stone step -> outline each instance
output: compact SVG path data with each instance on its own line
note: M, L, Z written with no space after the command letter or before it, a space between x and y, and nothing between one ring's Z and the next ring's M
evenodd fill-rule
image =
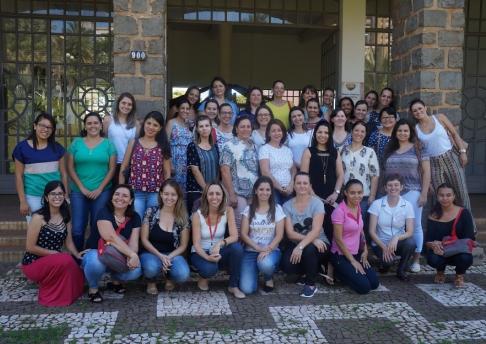
M0 231L24 231L24 233L27 229L27 222L25 221L0 221Z
M0 247L0 263L17 263L21 262L23 256L25 251L25 246L12 246L8 247Z
M22 234L18 235L13 233L12 234L8 234L6 235L0 234L0 247L12 247L10 246L16 247L21 246L25 248L26 236Z

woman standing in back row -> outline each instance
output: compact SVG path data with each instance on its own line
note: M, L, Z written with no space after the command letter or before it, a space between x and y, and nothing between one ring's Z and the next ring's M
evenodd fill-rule
M104 116L103 121L103 130L104 134L115 146L117 155L116 162L116 168L113 180L112 181L114 185L118 185L118 178L120 170L129 141L135 138L138 132L139 128L136 118L136 104L134 96L126 91L119 96L115 103L115 111L112 116Z

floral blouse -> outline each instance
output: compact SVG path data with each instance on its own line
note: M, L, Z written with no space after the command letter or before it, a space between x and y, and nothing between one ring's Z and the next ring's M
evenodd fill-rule
M344 184L351 179L359 179L363 184L364 192L364 196L370 196L371 181L372 177L379 176L379 165L376 153L372 148L364 146L360 149L354 152L351 149L351 145L343 147L340 153L343 165L344 173Z

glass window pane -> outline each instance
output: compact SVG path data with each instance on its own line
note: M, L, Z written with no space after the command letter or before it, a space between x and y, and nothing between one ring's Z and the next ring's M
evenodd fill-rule
M97 22L96 25L96 35L109 35L110 31L109 33L110 28L109 27L109 23L107 22Z
M266 24L270 22L270 17L267 13L259 12L257 13L256 14L256 22L260 23L264 23Z
M479 24L480 24L479 20L468 20L468 31L471 32L479 32Z
M66 36L65 39L65 43L66 53L65 57L66 59L66 63L72 64L76 64L79 62L80 52L80 41L78 36Z
M238 11L233 11L229 10L231 11L227 11L227 19L225 19L229 22L238 22L240 21L239 14L240 16L240 12Z
M110 16L111 6L108 4L101 4L97 3L96 8L96 16L99 17L108 17Z
M215 21L225 21L226 16L225 11L224 9L214 9L212 12L212 20Z
M110 41L111 41L109 37L97 37L96 40L96 64L108 64L110 63L111 51L110 47L111 45Z
M95 63L94 62L94 51L95 53L94 46L94 37L88 36L90 37L81 37L81 59L82 63L91 64Z
M32 59L32 38L30 34L18 34L18 53L19 61L31 61Z
M32 24L32 31L37 33L42 32L47 32L47 20L41 19L33 19Z
M209 9L201 9L200 11L199 9L197 16L198 14L198 20L210 21L211 19L211 10Z
M389 41L388 40L388 33L378 33L377 36L377 42L375 42L379 45L388 45Z
M376 43L376 33L374 32L366 32L365 35L365 44L368 45L375 45Z
M66 33L73 34L78 34L80 31L80 23L77 21L66 21Z
M13 18L3 18L2 23L2 31L5 32L14 32L15 30L15 19Z
M384 46L380 46L376 47L376 61L375 70L379 72L388 72L389 70L389 65L390 61L389 56L389 48Z
M284 23L283 19L282 18L282 12L278 11L272 11L272 14L270 19L270 23L274 24L278 24L280 25Z
M35 34L34 36L33 34L34 52L34 61L37 62L46 62L47 60L47 36L44 34Z
M65 7L66 5L66 15L78 16L79 15L80 7L80 3L73 1L67 1Z
M480 10L481 4L481 0L469 0L469 4L468 15L469 18L480 18L481 11Z
M54 34L59 33L57 34L62 34L64 31L64 21L60 20L52 20L51 23L51 33Z
M365 71L374 72L375 70L375 47L373 46L365 46Z
M53 63L63 63L64 61L64 44L65 40L64 36L58 35L52 35L51 38L51 59Z
M81 34L90 34L94 33L94 22L88 22L84 21L86 22L81 22Z
M20 18L17 20L18 24L18 31L23 32L31 32L31 19Z
M9 61L14 61L16 60L17 48L17 42L16 35L13 33L6 33L5 35L4 33L5 41L5 58Z

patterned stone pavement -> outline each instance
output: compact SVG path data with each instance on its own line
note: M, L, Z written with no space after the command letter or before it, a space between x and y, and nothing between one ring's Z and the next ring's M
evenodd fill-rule
M448 283L441 285L432 284L433 271L425 266L421 273L413 275L409 283L401 283L393 275L381 276L381 287L368 295L360 296L338 284L332 287L319 283L319 291L311 300L298 297L300 287L286 283L280 275L276 278L276 290L268 294L260 292L243 300L237 300L226 292L227 279L223 275L210 282L210 292L200 292L193 280L171 292L161 292L157 297L144 294L144 283L138 282L129 284L127 294L121 295L104 292L105 302L100 305L91 304L85 296L68 308L46 308L36 304L36 286L27 281L17 269L0 268L0 343L8 342L23 343L39 342L34 338L14 336L26 330L31 331L61 328L66 330L60 336L51 338L50 342L71 343L342 343L346 344L371 343L486 343L486 264L472 267L466 278L466 287L458 290L452 286L453 271L448 271Z

